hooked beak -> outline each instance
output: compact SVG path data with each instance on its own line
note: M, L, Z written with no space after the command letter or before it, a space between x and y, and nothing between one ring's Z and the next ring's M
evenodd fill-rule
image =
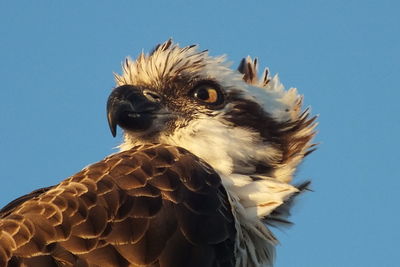
M144 94L142 90L132 85L124 85L114 89L107 101L107 115L108 123L112 134L115 138L117 130L117 125L124 129L132 131L144 131L150 128L157 113L161 107L160 103L161 97L157 94L153 92Z

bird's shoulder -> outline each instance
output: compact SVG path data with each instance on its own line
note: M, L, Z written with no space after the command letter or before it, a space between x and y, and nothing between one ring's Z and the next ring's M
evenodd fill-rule
M146 144L115 154L85 168L56 186L35 191L12 202L3 209L0 227L9 230L14 243L11 261L38 266L51 266L50 263L60 262L73 265L85 263L91 266L127 266L131 264L145 266L232 266L234 259L235 224L226 192L217 173L205 162L183 148L158 144ZM6 248L4 255L10 252Z

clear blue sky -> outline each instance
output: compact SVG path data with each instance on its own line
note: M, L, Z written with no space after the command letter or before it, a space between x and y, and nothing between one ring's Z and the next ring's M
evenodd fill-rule
M278 73L286 87L297 87L305 97L305 104L312 106L313 114L320 114L317 141L321 143L319 150L309 157L298 172L297 181L312 178L314 192L306 194L295 209L292 219L297 225L285 231L276 231L281 241L278 251L277 267L314 267L398 266L400 230L399 197L400 193L399 158L400 121L399 117L400 37L400 2L395 0L281 1L183 1L51 1L0 1L0 168L1 172L0 205L36 188L54 184L112 152L121 138L113 139L106 124L105 103L113 84L113 72L120 72L121 61L128 55L134 57L143 49L148 52L154 45L171 37L182 45L197 43L203 49L209 49L212 55L226 54L236 66L242 57L249 55L258 57L262 66L268 66L272 73Z

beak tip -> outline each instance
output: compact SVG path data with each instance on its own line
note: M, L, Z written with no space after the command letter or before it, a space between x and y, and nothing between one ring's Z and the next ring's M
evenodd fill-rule
M113 137L116 137L116 127L112 128L111 129L111 133Z
M117 126L113 119L111 114L109 112L108 114L108 122L111 133L113 137L116 137L117 127Z

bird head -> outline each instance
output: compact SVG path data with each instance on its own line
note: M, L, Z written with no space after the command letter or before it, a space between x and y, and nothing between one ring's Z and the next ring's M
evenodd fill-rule
M141 53L136 60L126 59L123 65L123 74L115 75L117 86L113 90L108 100L107 107L108 120L112 134L116 135L117 125L124 130L124 140L120 147L124 151L136 145L149 142L161 143L183 147L206 161L221 174L233 174L260 175L274 178L288 183L300 160L311 150L315 124L314 118L308 118L308 110L301 111L302 99L295 89L285 90L277 76L270 79L267 68L260 80L257 76L257 61L250 58L243 59L237 70L231 69L224 56L216 57L210 56L207 51L199 51L197 46L180 47L169 40L159 45L149 54Z

